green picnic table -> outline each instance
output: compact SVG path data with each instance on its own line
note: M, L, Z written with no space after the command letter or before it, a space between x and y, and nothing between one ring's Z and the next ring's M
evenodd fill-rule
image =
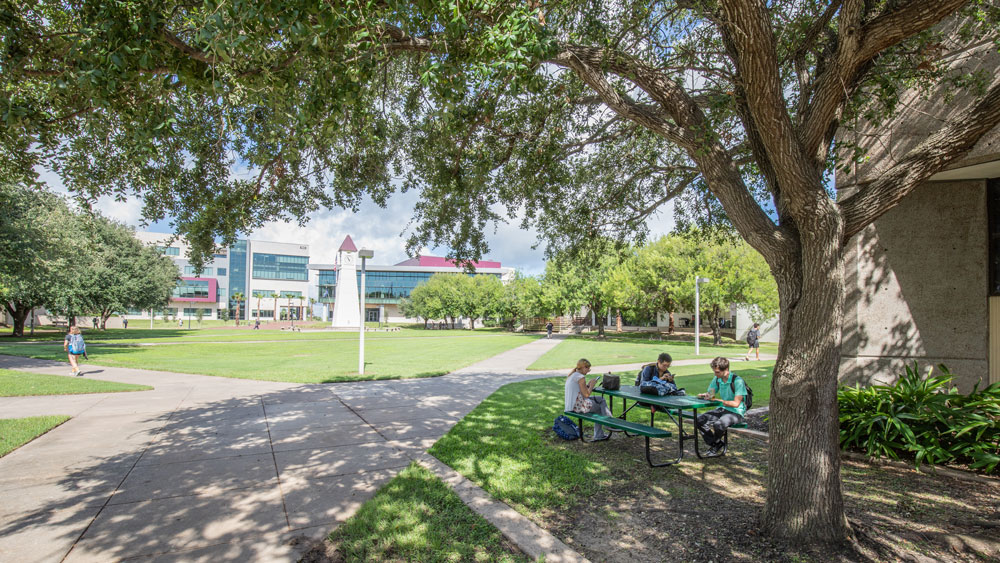
M646 406L655 405L663 408L667 415L677 425L678 445L678 454L676 458L667 462L654 464L650 459L647 451L647 460L651 466L658 467L679 463L684 455L684 441L694 439L695 453L699 458L714 457L701 454L699 446L699 433L696 427L698 409L720 407L721 403L716 400L701 399L697 397L684 395L680 396L675 395L661 396L641 393L639 387L622 385L619 390L609 390L599 387L594 389L594 393L600 393L609 397L609 407L614 413L614 398L621 398L623 403L620 419L624 420L628 412L637 406ZM695 428L691 434L684 431L683 420L690 417ZM728 431L723 438L723 446L719 455L724 455L728 446ZM650 427L654 426L655 409L650 409ZM628 401L633 401L632 405L628 407ZM626 428L625 435L630 435ZM745 427L745 424L735 425Z

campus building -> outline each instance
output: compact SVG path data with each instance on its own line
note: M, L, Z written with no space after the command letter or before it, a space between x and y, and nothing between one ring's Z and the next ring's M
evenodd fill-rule
M924 183L878 220L850 240L845 259L847 288L842 349L841 378L844 382L881 383L891 381L916 361L922 373L941 363L948 367L965 393L976 384L1000 383L1000 129L995 128L980 139L968 154ZM851 195L876 178L970 106L972 99L960 96L952 100L946 92L909 92L899 105L905 108L895 120L858 133L844 132L840 138L865 148L869 157L846 170L838 169L836 183L840 199ZM1000 54L987 42L951 62L953 72L984 72L992 78L1000 65Z
M413 289L437 273L469 273L454 262L443 257L429 256L420 256L392 265L365 264L365 322L416 322L417 319L407 318L399 310L399 301L409 296ZM338 275L341 271L353 273L357 287L361 287L361 268L354 255L357 250L348 235L340 249L340 261L348 260L349 264L308 264L317 288L318 304L316 312L324 319L333 323L338 281ZM500 262L486 260L474 263L474 271L471 275L495 275L505 283L513 277L515 269L502 267Z
M137 232L135 236L145 243L156 247L162 253L172 259L178 268L179 279L167 307L152 313L157 317L184 319L193 318L220 319L219 310L227 311L226 317L244 320L259 318L263 321L294 319L301 319L308 304L309 280L307 265L309 260L309 246L301 244L246 240L241 240L231 247L218 250L199 272L188 261L188 246L184 239L161 233ZM126 312L129 318L149 318L150 312L134 310ZM244 298L238 307L233 295L242 294Z

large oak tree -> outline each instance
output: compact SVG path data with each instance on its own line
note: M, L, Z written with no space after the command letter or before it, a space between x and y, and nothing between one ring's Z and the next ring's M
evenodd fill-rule
M231 1L5 2L0 7L4 28L0 64L0 174L14 181L30 181L35 165L49 166L84 197L138 195L150 219L168 216L200 251L273 218L297 219L318 206L356 207L367 196L382 204L397 189L419 189L410 244L447 243L459 257L476 257L484 250L489 222L515 216L537 227L555 251L598 235L639 239L663 203L678 195L695 203L697 221L724 216L766 260L778 284L783 342L773 378L770 456L763 524L774 535L801 540L842 540L850 531L843 509L837 441L836 391L843 309L845 243L931 176L964 154L1000 120L1000 87L992 76L965 76L947 55L997 40L995 6L966 0L675 0L653 1L531 0L523 3L488 0L357 1L289 0ZM851 196L837 201L826 188L838 127L854 127L862 118L876 125L894 110L901 90L949 82L975 99L884 174ZM964 23L946 35L934 27L951 16Z

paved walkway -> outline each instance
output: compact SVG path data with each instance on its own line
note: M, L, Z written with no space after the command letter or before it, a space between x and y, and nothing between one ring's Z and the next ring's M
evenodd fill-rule
M311 539L321 538L349 516L383 484L414 459L421 459L427 448L499 386L513 381L550 376L555 372L526 372L525 368L562 339L539 340L438 378L316 385L288 384L87 365L87 377L155 386L153 391L111 394L0 398L0 410L5 418L64 413L73 419L0 460L0 561L102 561L132 559L163 561L295 561ZM0 355L0 368L66 374L65 364ZM639 364L610 368L635 369Z

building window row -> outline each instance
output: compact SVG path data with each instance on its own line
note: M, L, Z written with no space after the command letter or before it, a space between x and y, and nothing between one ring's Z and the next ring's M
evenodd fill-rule
M172 298L209 298L209 280L179 280L172 293Z
M162 254L168 256L180 256L180 249L177 247L172 247L156 246L156 250Z
M193 317L197 316L199 311L201 311L203 318L212 318L214 310L209 308L184 308L184 317Z
M274 318L274 309L268 310L261 310L253 309L251 313L251 318Z
M287 280L294 281L308 281L308 275L307 265L309 260L307 256L297 256L259 253L253 253L252 278L257 279Z

